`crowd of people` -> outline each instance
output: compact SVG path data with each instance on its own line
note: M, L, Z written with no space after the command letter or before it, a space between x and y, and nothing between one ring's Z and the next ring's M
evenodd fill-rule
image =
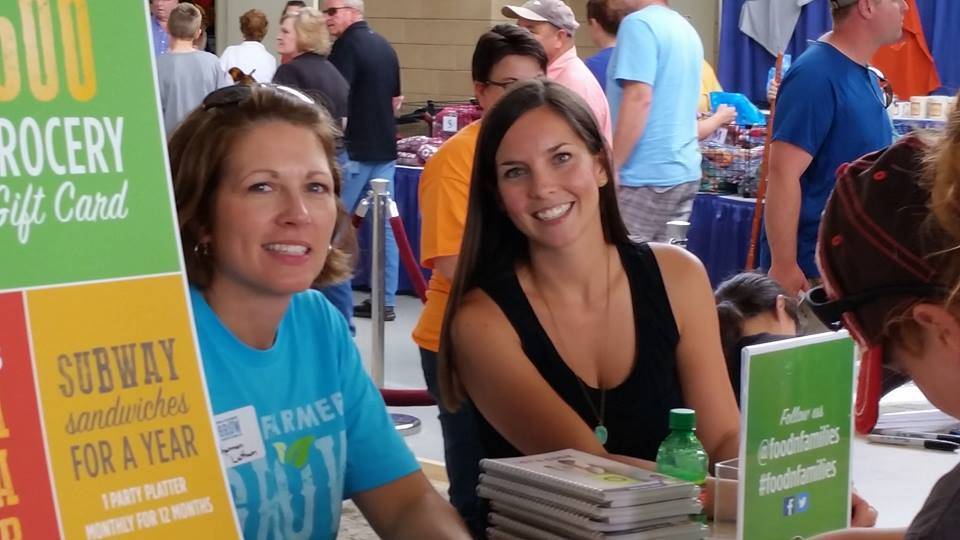
M833 0L834 29L797 59L778 91L768 209L769 273L739 274L712 291L703 266L691 253L664 243L667 221L688 218L700 177L698 108L715 80L694 27L663 0L588 0L590 33L605 50L584 63L572 42L579 23L562 0L535 0L502 9L516 24L494 25L476 41L471 67L474 96L484 115L445 142L425 166L418 192L422 217L421 263L433 271L423 312L414 332L428 389L439 405L451 502L436 494L392 425L378 391L364 372L351 334L350 317L370 315L370 303L353 306L349 280L355 238L347 216L371 178L392 178L396 152L394 116L402 102L397 54L365 21L363 0L325 0L320 11L291 1L280 18L279 67L259 42L266 33L267 17L254 9L240 17L245 41L212 60L188 47L199 37L199 9L152 0L153 31L168 35L157 59L181 236L206 377L215 414L253 405L260 418L326 402L322 423L263 427L267 458L230 468L227 474L245 538L328 537L336 534L342 498L353 498L379 535L390 538L483 538L487 510L476 494L479 460L574 448L649 468L668 429L668 411L683 406L697 409L697 432L712 463L738 456L740 360L742 347L810 331L814 317L831 328L841 323L868 352L861 366L875 379L892 370L913 379L936 406L960 416L960 312L956 300L960 282L960 111L943 134L912 135L894 143L868 59L876 48L898 37L902 0ZM948 538L960 525L960 466L942 479L907 531L842 531L828 538ZM388 235L386 316L393 319L398 252ZM871 527L877 512L855 494L851 511L854 526ZM284 462L293 445L306 452L296 468ZM870 386L862 400L875 409L879 394ZM239 85L223 82L231 68Z

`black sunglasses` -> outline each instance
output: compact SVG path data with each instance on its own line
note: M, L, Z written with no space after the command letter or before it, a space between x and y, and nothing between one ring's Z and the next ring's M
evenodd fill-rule
M339 10L348 9L356 9L350 6L342 6L338 7L332 7L322 10L321 13L331 17L335 15Z
M885 108L889 108L893 103L895 98L893 88L881 70L880 70L874 66L868 66L868 70L877 77L881 93L878 97Z
M236 105L249 98L252 94L254 88L268 89L288 96L308 104L316 105L315 101L299 90L286 86L267 83L258 83L254 84L236 84L231 86L227 86L216 90L207 95L202 102L202 106L205 111L221 107Z
M806 292L803 298L817 318L829 328L835 331L840 329L842 325L842 315L882 298L900 295L931 299L947 295L950 291L945 287L928 284L914 284L912 285L899 285L880 287L865 290L859 293L832 300L828 297L825 287L821 285L813 288Z

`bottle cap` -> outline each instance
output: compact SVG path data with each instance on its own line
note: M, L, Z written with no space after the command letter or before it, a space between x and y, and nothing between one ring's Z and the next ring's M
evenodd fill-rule
M669 429L674 430L691 431L695 430L696 419L696 415L694 410L686 408L676 408L670 410L669 417Z

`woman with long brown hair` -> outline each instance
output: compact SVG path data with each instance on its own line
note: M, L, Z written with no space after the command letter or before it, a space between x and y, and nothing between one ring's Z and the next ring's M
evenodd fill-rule
M555 83L539 80L519 84L486 114L477 145L464 240L441 336L439 377L445 405L453 409L469 398L479 411L477 433L488 457L501 457L573 448L601 455L621 455L626 461L653 460L659 445L668 432L669 409L687 406L697 410L698 433L712 461L736 457L738 441L738 412L724 363L712 293L702 264L685 250L667 245L631 242L619 214L611 155L587 105L578 97Z

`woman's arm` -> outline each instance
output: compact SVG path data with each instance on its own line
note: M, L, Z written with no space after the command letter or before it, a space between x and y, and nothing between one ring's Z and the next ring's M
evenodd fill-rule
M665 244L651 244L658 263L680 336L676 352L679 377L685 402L697 412L697 434L713 463L737 457L739 440L739 413L721 349L718 319L714 299L705 270L697 258L685 250Z
M437 493L420 470L379 487L353 495L353 500L376 532L379 537L389 539L461 539L469 540L470 536L459 516L452 506Z
M518 336L498 306L482 290L476 289L467 294L451 328L456 357L456 367L468 394L485 419L511 444L526 455L570 448L574 448L597 455L607 454L591 428L581 418L543 378L522 349Z

